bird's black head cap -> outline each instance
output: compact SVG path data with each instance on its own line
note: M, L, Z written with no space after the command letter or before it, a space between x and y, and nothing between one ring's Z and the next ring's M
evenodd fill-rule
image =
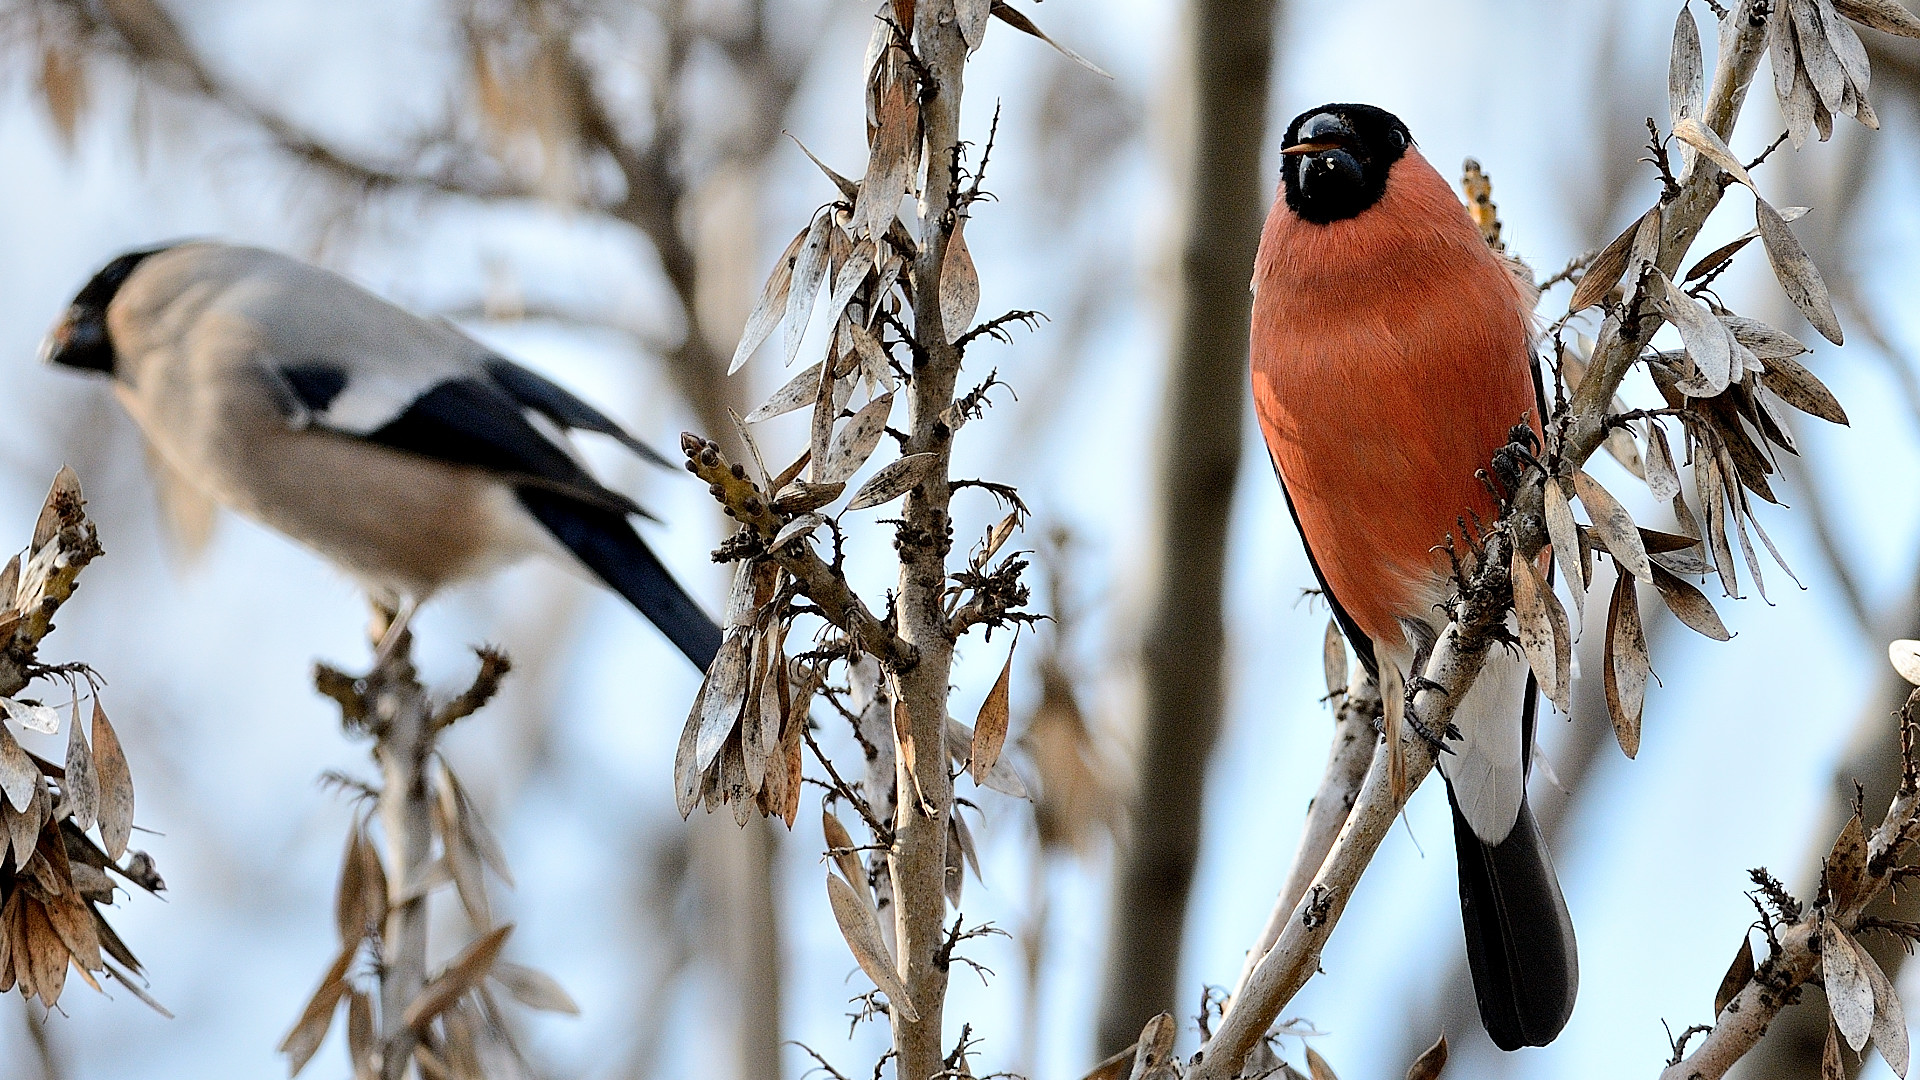
M140 263L173 244L125 253L108 263L77 294L66 312L49 334L42 348L42 357L47 363L110 374L115 370L116 356L108 331L106 319L108 306Z
M1304 220L1324 224L1355 217L1379 201L1385 191L1389 171L1413 143L1409 130L1398 117L1375 106L1337 102L1312 109L1295 118L1288 127L1283 144L1283 188L1287 206Z

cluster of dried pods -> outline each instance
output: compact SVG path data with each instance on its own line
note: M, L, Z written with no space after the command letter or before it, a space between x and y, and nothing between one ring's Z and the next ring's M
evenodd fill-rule
M1791 335L1730 311L1711 287L1740 251L1758 238L1786 295L1816 330L1838 345L1843 336L1821 275L1786 225L1806 209L1776 210L1760 193L1751 173L1766 157L1743 164L1702 118L1704 87L1699 31L1690 9L1683 8L1675 25L1669 73L1671 135L1681 147L1679 175L1673 173L1663 140L1651 147L1666 184L1666 196L1596 255L1580 275L1557 333L1573 316L1599 305L1604 314L1599 336L1615 337L1646 319L1661 319L1677 331L1681 349L1646 349L1640 358L1665 403L1663 408L1629 410L1615 398L1605 448L1673 512L1684 536L1638 528L1619 501L1581 469L1560 467L1556 444L1568 420L1565 393L1560 394L1548 438L1545 524L1562 575L1582 612L1596 550L1610 555L1619 572L1609 603L1604 684L1618 742L1630 758L1637 753L1649 661L1635 584L1651 585L1677 617L1701 634L1724 641L1729 634L1708 599L1685 578L1717 577L1727 596L1740 597L1740 563L1763 597L1765 585L1753 538L1792 576L1759 522L1750 496L1777 504L1767 478L1776 471L1774 453L1796 451L1781 405L1839 425L1848 421L1839 401L1796 357L1810 350ZM1823 140L1830 134L1832 110L1878 126L1866 98L1867 56L1847 17L1880 29L1920 38L1920 20L1884 0L1780 0L1766 16L1777 86L1796 146L1814 125ZM1744 184L1755 197L1756 227L1698 260L1676 281L1656 265L1673 203L1698 169L1717 169L1719 185ZM1564 714L1570 693L1571 635L1568 617L1534 563L1516 556L1511 571L1521 642L1541 686ZM1577 391L1594 352L1594 341L1578 335L1568 342L1555 333L1564 392ZM1693 505L1683 490L1679 465L1692 465ZM1676 456L1666 422L1677 421L1684 439ZM1570 499L1586 507L1592 526L1575 522Z
M106 920L100 906L112 903L117 889L109 874L151 893L165 886L145 852L127 850L135 815L132 777L118 738L99 699L95 676L83 665L44 667L33 659L39 643L52 628L51 617L77 586L77 575L101 550L75 473L64 467L55 478L27 549L0 569L0 594L8 604L0 616L0 704L0 814L6 854L0 872L0 992L14 988L52 1008L62 994L69 965L90 987L101 989L96 972L112 977L137 997L164 1013L141 986L139 963ZM64 761L56 764L26 750L6 722L43 735L57 734L61 714L53 707L20 696L32 680L62 681L73 696ZM81 723L82 682L92 697L90 725Z

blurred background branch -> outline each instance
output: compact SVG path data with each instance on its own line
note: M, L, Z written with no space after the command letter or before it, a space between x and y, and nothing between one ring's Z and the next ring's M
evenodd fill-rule
M1268 188L1261 162L1280 0L1196 0L1187 11L1183 137L1185 159L1176 296L1157 434L1151 552L1143 577L1146 594L1135 755L1127 821L1114 875L1095 1055L1100 1058L1133 1042L1148 1019L1190 996L1179 990L1190 891L1200 850L1202 809L1210 760L1221 723L1227 650L1223 610L1228 530L1239 473L1247 408L1247 330L1252 301L1247 287Z

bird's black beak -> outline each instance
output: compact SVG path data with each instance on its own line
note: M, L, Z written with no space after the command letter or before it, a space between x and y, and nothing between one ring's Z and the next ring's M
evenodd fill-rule
M104 310L77 303L73 304L49 332L41 347L41 361L51 364L112 375L115 367L115 356L107 330Z

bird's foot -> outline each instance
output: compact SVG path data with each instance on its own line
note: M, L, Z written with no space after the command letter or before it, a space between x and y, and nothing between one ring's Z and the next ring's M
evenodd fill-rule
M1411 684L1407 684L1407 710L1405 714L1409 728L1413 728L1413 733L1427 741L1427 745L1437 753L1454 753L1445 740L1460 740L1459 729L1449 723L1443 728L1435 728L1422 719L1418 709L1413 708L1413 697L1420 692ZM1413 676L1417 682L1425 682L1427 690L1440 690L1429 677Z

